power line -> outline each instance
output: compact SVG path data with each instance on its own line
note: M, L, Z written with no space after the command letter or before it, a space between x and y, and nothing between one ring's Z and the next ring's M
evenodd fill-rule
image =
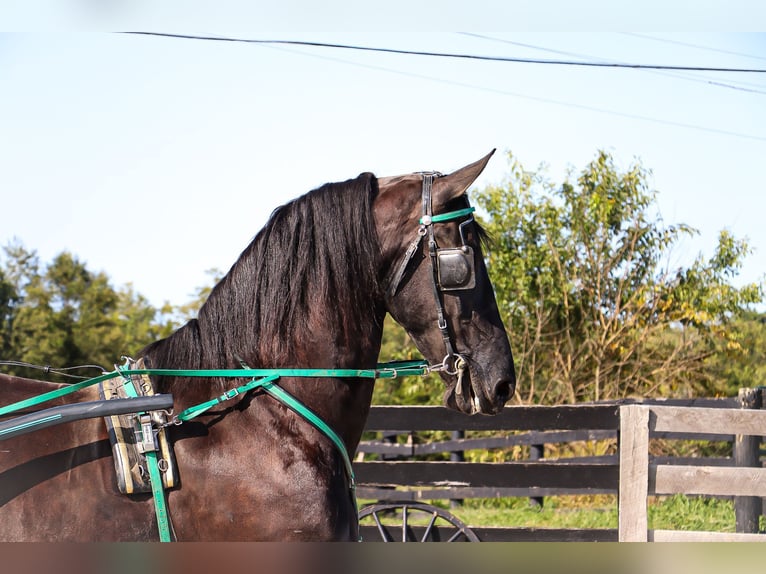
M696 76L685 74L681 74L659 70L648 70L649 73L655 73L694 82L703 83L710 85L734 90L760 94L766 94L763 89L756 89L762 87L758 84L751 84L740 82L736 82L741 85L735 85L730 82L723 82L710 79L703 76ZM470 37L513 45L531 49L580 58L595 58L592 56L559 50L518 42L496 37L472 33L459 33L462 35ZM655 39L648 36L644 36L637 34L625 34L648 39ZM618 63L617 61L606 59L599 59L600 61ZM757 87L744 87L749 85Z
M193 40L263 44L329 48L384 53L460 59L550 65L598 67L688 71L727 72L752 73L766 73L766 69L728 68L693 66L679 66L581 61L522 58L451 53L384 48L332 43L289 40L271 40L180 34L135 31L121 32L129 34Z
M590 112L681 128L759 141L766 141L766 137L685 123L672 120L668 120L602 108L539 96L534 96L502 89L476 85L464 82L398 70L387 67L357 62L334 57L305 52L280 46L268 46L273 49L308 57L350 65L362 68L374 70L465 88L547 104L578 109Z
M460 32L459 34L464 36L487 40L531 49L551 53L579 58L593 58L592 56L588 56L581 54L548 48L520 42L474 33ZM600 61L608 61L606 60L600 59ZM613 63L618 63L615 61L610 61Z
M766 60L766 57L750 54L705 46L697 44L668 39L644 34L624 32L623 34L626 35L649 40L693 48L715 52L732 55L762 60Z

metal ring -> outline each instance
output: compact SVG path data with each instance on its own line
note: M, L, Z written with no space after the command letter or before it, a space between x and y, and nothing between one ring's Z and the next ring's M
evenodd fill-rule
M445 356L442 362L442 371L449 375L458 375L460 371L464 370L467 363L464 357L456 353L452 353ZM450 370L448 361L453 357L456 357L453 364L454 370Z

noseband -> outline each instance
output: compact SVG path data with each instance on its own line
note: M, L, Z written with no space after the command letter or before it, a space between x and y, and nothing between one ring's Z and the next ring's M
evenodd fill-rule
M444 309L443 292L470 289L475 286L475 272L473 262L473 250L466 243L463 227L473 221L472 215L476 208L471 207L436 215L432 214L432 188L434 179L443 175L438 172L423 172L422 195L422 216L419 221L420 225L417 236L410 244L392 279L388 291L389 298L393 298L397 293L405 273L424 237L426 237L431 270L433 290L437 313L437 324L444 342L446 353L441 365L434 366L431 370L440 370L450 375L461 375L467 364L466 360L456 352L449 331ZM460 224L460 234L463 245L459 248L439 248L435 237L434 224L455 220L467 216L472 217Z

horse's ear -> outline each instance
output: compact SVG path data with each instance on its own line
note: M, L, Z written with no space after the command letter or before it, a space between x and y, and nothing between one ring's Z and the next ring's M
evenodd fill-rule
M433 197L442 204L465 193L470 186L482 172L495 151L495 149L479 160L442 177L436 178L433 185Z

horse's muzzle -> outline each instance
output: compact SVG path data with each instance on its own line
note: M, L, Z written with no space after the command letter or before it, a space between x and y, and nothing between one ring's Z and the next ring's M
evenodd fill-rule
M462 373L458 375L454 383L446 389L444 404L448 407L469 414L486 414L491 415L501 412L505 404L512 396L515 391L516 382L514 373L495 373L487 372L476 364L469 363L469 367Z

